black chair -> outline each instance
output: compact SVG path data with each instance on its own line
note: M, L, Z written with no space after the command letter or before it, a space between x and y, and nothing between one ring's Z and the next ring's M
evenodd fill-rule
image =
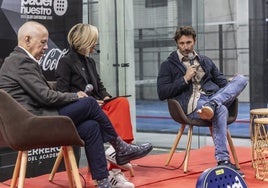
M15 188L18 180L18 188L23 188L26 173L28 154L28 150L39 148L54 147L62 146L64 159L70 187L82 188L82 186L72 146L74 145L83 146L84 142L80 138L74 125L71 119L65 116L36 116L29 112L23 107L7 93L3 90L0 89L0 129L1 133L0 140L3 145L6 145L15 150L18 151L17 161L16 162L10 187Z
M168 99L167 102L168 102L168 106L169 112L172 118L181 125L167 159L165 165L168 166L171 160L179 142L186 126L188 125L188 132L186 145L185 152L185 157L183 162L184 168L183 167L184 171L185 174L188 170L188 165L190 154L192 138L193 127L195 126L204 127L209 127L211 132L212 127L210 121L194 118L189 118L187 117L178 101L174 99ZM235 100L232 104L228 109L229 113L229 115L227 123L229 125L235 121L237 117L238 109L238 99L235 99ZM227 137L231 152L232 153L235 164L238 169L240 168L239 165L237 156L229 130L227 130Z

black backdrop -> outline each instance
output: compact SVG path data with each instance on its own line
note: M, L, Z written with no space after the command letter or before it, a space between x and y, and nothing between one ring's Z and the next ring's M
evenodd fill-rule
M249 0L249 41L250 69L250 109L259 108L266 108L268 101L268 78L267 74L268 70L268 14L268 0Z
M67 48L67 42L66 38L68 31L73 25L77 23L82 22L82 0L57 0L43 1L46 2L51 2L50 6L46 4L42 5L32 5L25 3L25 9L22 8L22 2L33 2L35 1L23 0L0 0L1 9L0 10L0 63L2 63L5 57L9 55L9 54L17 44L17 30L25 21L30 20L34 20L39 22L45 25L48 29L50 37L48 53L52 48L57 48L57 51L52 51L55 53L54 57L49 57L51 61L55 60L54 64L55 64L60 55L63 55L59 51ZM48 58L44 58L47 62L41 61L47 65L45 66L41 65L48 80L54 80L54 75L53 71L55 68L55 66L49 66ZM45 8L50 10L52 12L48 15L42 14L42 12L39 14L29 12L31 9L40 10L41 8ZM60 14L64 12L63 16L56 12L58 7L63 7L64 11L60 12ZM51 70L45 70L48 66ZM28 12L23 11L22 11L26 9ZM63 2L63 4L59 4Z

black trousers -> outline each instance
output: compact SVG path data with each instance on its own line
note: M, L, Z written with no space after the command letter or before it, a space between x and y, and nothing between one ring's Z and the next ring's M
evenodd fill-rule
M85 143L85 151L88 163L93 179L102 179L108 177L107 162L105 156L104 146L103 143L108 142L117 138L117 134L108 118L99 106L96 100L92 97L88 97L77 100L79 101L67 105L59 109L59 115L69 116L73 121L77 128L78 133Z

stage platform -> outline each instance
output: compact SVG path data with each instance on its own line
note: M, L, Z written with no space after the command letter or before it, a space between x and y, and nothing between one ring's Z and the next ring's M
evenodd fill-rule
M192 150L190 155L189 168L189 172L184 174L182 168L176 169L179 165L184 156L184 152L175 153L171 162L171 166L167 167L164 164L168 154L167 153L161 154L152 154L140 159L133 161L132 162L134 166L135 176L131 178L128 172L125 173L129 180L134 183L137 188L175 188L182 187L195 188L197 180L203 171L209 168L215 167L214 151L214 147L210 146L205 146L200 149ZM241 170L246 174L245 180L249 188L265 188L268 186L268 182L260 181L255 178L255 171L251 164L251 151L250 147L237 147L236 149L239 159ZM25 182L25 188L68 188L68 182L66 172L60 172L56 174L53 182L48 182L48 174L32 178L27 178ZM90 176L87 172L86 166L79 169L81 176L81 181L83 182L84 188L94 188L94 186ZM0 183L0 188L7 188L10 184L10 180Z

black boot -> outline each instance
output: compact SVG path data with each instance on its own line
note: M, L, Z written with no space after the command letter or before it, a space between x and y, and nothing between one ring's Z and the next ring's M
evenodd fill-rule
M147 155L152 149L153 148L151 144L152 143L146 143L138 145L130 144L128 144L125 142L119 137L117 137L117 139L109 143L114 147L116 154L116 161L118 165L123 165L130 162L132 160L138 159L143 157Z
M225 161L220 161L218 162L218 166L227 166L233 169L239 173L242 178L246 177L245 176L245 174L233 164L228 160L223 160Z

